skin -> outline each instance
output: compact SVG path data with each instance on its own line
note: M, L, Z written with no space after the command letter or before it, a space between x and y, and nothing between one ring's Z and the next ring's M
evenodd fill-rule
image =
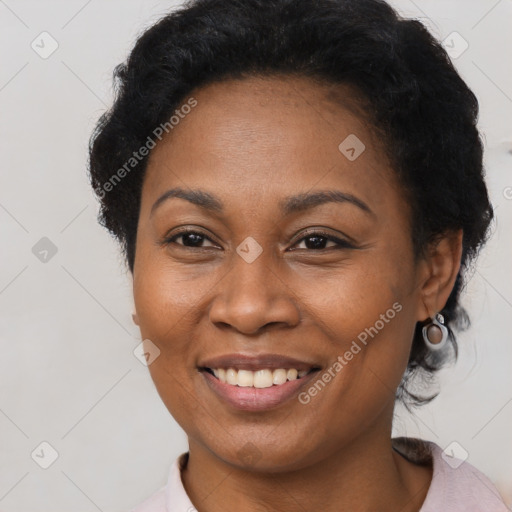
M211 84L192 92L198 105L152 150L143 186L133 276L135 317L143 339L150 339L162 352L148 368L165 406L188 435L190 457L181 479L192 502L199 512L234 510L255 511L419 511L432 479L431 468L412 464L392 450L390 442L395 393L406 367L415 325L442 309L452 289L459 269L462 233L448 233L419 260L414 260L408 202L369 124L351 105L352 90L337 85L335 101L332 89L301 77L251 77ZM239 411L225 403L210 390L197 367L201 360L229 353L275 353L317 363L325 370L347 351L359 334L378 320L397 301L403 308L306 406L294 398L276 408L260 412ZM279 210L279 201L292 194L331 189L354 195L370 207L372 215L350 203L330 202L286 216ZM224 202L224 212L211 213L180 197L165 200L151 213L152 206L163 193L174 187L206 190ZM367 148L355 161L348 161L337 146L350 134L356 134ZM308 227L356 244L356 248L346 248L326 239L319 250L305 237ZM235 250L250 235L263 248L259 258L248 264ZM176 234L177 226L187 226L205 238L178 237L166 244L161 241ZM249 451L254 455L250 461L239 454Z

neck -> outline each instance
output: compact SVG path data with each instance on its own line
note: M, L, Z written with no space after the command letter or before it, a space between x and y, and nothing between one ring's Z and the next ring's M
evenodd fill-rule
M237 509L249 512L272 511L303 512L307 510L321 510L325 512L344 510L395 512L418 512L425 498L431 479L431 468L414 465L392 449L390 433L385 436L362 435L346 446L331 453L320 461L296 470L278 473L268 473L246 470L222 460L193 440L189 440L189 458L187 466L182 472L183 485L192 502L200 512L218 512Z

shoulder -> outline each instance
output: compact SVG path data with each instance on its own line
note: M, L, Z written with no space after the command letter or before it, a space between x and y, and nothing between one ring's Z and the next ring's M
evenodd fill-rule
M167 512L166 503L166 486L164 486L154 494L136 507L129 511L131 512Z
M426 497L420 512L437 512L441 509L445 512L510 512L493 483L481 472L472 465L453 456L453 453L446 453L434 442L408 438L394 438L393 447L411 461L419 464L432 463L433 477Z
M181 477L181 473L188 461L189 452L185 452L178 456L171 466L169 473L167 484L159 489L157 492L129 512L169 512L174 511L185 512L189 512L196 509L192 505L186 492Z

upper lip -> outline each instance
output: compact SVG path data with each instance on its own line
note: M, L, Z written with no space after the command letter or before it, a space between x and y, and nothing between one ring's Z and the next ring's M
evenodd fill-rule
M199 364L199 368L207 368L211 369L222 368L232 368L248 370L256 370L264 368L274 369L287 368L296 368L298 371L303 370L320 369L320 365L315 363L301 360L277 354L263 354L251 355L239 353L233 353L214 357L203 361Z

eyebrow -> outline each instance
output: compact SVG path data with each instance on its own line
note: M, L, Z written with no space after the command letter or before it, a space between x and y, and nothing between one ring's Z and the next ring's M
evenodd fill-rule
M339 203L348 203L354 205L364 212L375 217L375 214L366 203L352 194L343 192L336 190L320 190L315 192L303 193L287 197L279 202L279 207L284 215L288 215L298 212L308 210L321 205L332 202ZM187 190L179 187L168 190L164 193L156 200L151 209L150 217L154 212L162 203L172 198L181 198L205 210L216 213L220 213L224 212L224 206L221 200L212 194L206 191L198 189Z

